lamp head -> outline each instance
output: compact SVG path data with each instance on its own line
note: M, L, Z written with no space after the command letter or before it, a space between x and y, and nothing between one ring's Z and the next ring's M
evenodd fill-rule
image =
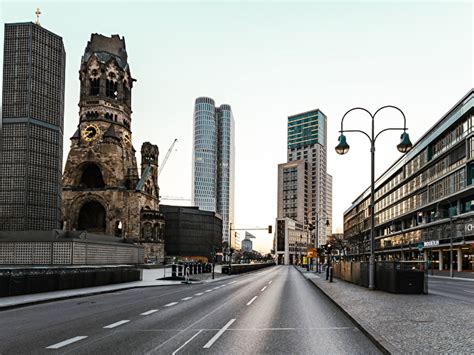
M336 152L341 155L346 154L349 150L350 147L349 146L346 141L346 137L341 133L341 134L338 139L339 143L338 144L335 148Z
M401 140L399 144L397 146L398 151L399 151L402 153L406 153L411 150L412 146L408 133L404 132L403 132L400 138L401 138Z

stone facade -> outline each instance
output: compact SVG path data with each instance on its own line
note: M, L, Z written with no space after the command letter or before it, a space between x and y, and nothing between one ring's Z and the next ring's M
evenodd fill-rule
M145 247L145 251L160 259L164 258L163 235L164 219L159 209L158 166L159 151L157 146L147 142L141 146L141 170L139 175L132 139L131 126L131 91L134 81L130 73L124 39L115 34L111 38L93 33L82 58L79 76L81 82L78 129L71 139L71 147L67 160L63 177L63 221L65 230L86 230L90 232L125 238L130 238L154 247Z

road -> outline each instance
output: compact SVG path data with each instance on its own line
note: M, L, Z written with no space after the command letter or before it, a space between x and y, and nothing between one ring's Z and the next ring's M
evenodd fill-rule
M466 280L453 279L445 278L441 278L429 277L428 286L428 292L434 294L440 295L462 301L468 302L474 305L474 281L470 279Z
M50 353L73 354L195 354L201 353L218 354L313 354L317 353L340 354L379 354L379 350L355 325L292 266L276 266L259 271L206 284L183 285L138 289L42 304L0 312L0 354L46 354Z

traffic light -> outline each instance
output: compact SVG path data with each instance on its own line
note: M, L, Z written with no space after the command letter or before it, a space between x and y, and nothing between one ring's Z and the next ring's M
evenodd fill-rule
M272 232L272 225L269 225L268 228L268 233L271 234Z

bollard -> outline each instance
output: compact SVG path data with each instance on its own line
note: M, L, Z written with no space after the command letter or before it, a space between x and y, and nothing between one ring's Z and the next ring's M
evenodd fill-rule
M327 265L326 270L326 280L330 279L329 278L329 268Z
M176 277L177 275L176 276L176 271L177 265L173 264L172 267L172 277Z
M333 267L331 267L333 266L329 267L329 282L333 282Z

